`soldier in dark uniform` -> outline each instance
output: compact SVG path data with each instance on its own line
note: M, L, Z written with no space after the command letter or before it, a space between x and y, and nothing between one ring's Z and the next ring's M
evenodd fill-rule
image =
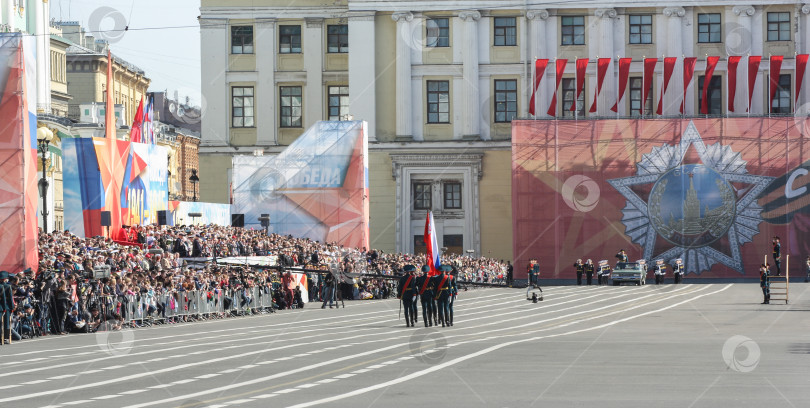
M583 267L586 278L587 285L592 285L592 281L594 272L594 267L593 263L591 259L588 259Z
M323 297L322 309L326 307L327 301L329 302L329 306L331 309L335 298L335 290L336 284L334 276L329 272L327 272L324 277L322 299ZM334 304L337 306L337 303Z
M624 249L621 249L615 256L618 260L618 262L623 263L627 263L628 261L628 257Z
M430 268L426 265L422 267L422 274L416 278L416 286L419 294L422 307L423 317L425 327L431 327L436 323L433 319L434 312L433 307L434 304L432 300L434 295L433 285L431 284L430 279L427 273Z
M764 299L762 304L769 304L770 297L769 280L769 272L768 267L764 264L762 264L760 270L760 285L763 293Z
M454 265L452 268L451 266L450 281L450 297L448 306L449 312L449 325L453 327L453 322L454 312L453 307L455 299L458 294L458 290L456 282L456 279L458 272Z
M15 306L14 304L12 288L8 281L10 275L5 271L0 271L0 292L2 292L0 310L2 314L2 337L0 337L0 343L4 343L11 344L11 315Z
M582 277L584 270L584 266L581 259L578 259L574 265L576 271L577 281L577 285L582 285Z
M417 293L416 289L414 272L416 271L416 267L412 265L405 265L403 269L407 273L400 278L397 298L401 299L404 310L406 322L406 327L410 327L415 326L416 318L414 314L415 304L415 300Z
M684 267L683 263L681 259L677 259L676 258L674 266L673 264L674 283L677 284L681 283L683 278L684 272Z
M779 236L774 236L773 241L773 251L772 255L776 268L776 276L781 276L781 245Z
M441 266L441 274L434 276L436 283L436 293L435 298L437 301L438 314L439 320L442 324L442 328L451 325L449 319L449 302L451 295L451 290L450 285L451 277L447 272L452 269L446 265Z
M665 270L665 266L663 262L663 260L657 260L654 272L655 276L655 283L656 285L663 284L664 282Z

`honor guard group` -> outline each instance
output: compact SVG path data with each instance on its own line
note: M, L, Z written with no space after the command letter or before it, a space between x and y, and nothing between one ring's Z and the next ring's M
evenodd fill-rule
M453 304L458 292L455 277L451 266L444 265L440 266L438 274L430 275L428 266L423 266L420 273L414 265L405 265L403 269L407 273L400 278L397 295L401 301L400 308L403 309L407 327L415 327L418 322L418 306L417 302L421 302L424 327L439 326L446 327L453 326Z
M583 263L582 259L577 259L573 266L575 269L577 280L577 285L583 285L583 276L585 277L587 285L592 285L594 276L596 276L598 285L607 285L611 278L611 274L612 270L607 260L601 260L596 266L590 258ZM664 279L667 272L667 265L663 259L657 259L654 264L653 271L656 285L664 284ZM683 282L684 270L684 265L682 259L672 259L671 267L674 278L674 283L678 284ZM626 250L622 249L615 256L617 259L617 268L630 262ZM647 262L644 260L639 260L635 262L642 266L644 277L646 277L646 268ZM808 268L810 268L810 256L808 259ZM618 284L615 280L613 284Z

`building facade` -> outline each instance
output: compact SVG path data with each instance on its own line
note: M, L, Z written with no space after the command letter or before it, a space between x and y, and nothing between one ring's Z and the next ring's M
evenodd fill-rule
M655 68L652 93L642 102L643 62L644 57L696 57L695 78L684 99L667 92L661 116L678 116L682 100L686 117L699 113L703 75L708 55L721 57L706 95L710 115L746 114L761 115L768 112L766 69L753 90L750 112L728 112L726 62L729 55L762 55L764 67L770 55L784 55L775 114L797 111L791 96L796 80L794 54L809 51L810 6L788 0L736 5L728 2L688 2L675 6L664 1L612 3L539 3L530 7L487 1L426 2L416 1L339 1L332 3L304 0L291 5L275 0L235 3L222 0L202 0L201 12L202 89L205 105L199 155L207 164L200 172L202 201L227 202L232 157L262 149L267 154L277 153L317 120L363 119L369 123L371 231L372 247L390 251L419 251L426 210L434 210L440 244L452 252L463 251L505 259L512 258L511 175L511 119L528 116L535 57L551 60L537 93L537 119L566 118L579 120L633 116L657 117L653 106L661 90L663 63ZM618 88L618 58L633 58L626 93L613 112ZM598 57L612 58L595 112L585 112L595 96ZM575 59L589 58L583 93L576 93ZM553 66L557 59L569 59L558 86ZM684 86L682 75L673 75L670 87ZM808 93L802 91L798 105L808 103ZM548 112L556 88L556 111ZM739 107L749 94L738 91Z

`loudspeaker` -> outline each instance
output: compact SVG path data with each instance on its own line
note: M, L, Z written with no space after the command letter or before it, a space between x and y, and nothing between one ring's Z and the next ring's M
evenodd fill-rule
M235 227L244 228L244 214L232 214L231 217L232 221L232 226Z
M165 210L158 210L157 213L157 221L159 226L162 226L167 225L167 211Z
M111 212L109 211L102 211L101 214L101 226L106 227L110 227L111 225Z
M260 214L260 217L257 219L259 220L262 227L268 227L270 224L270 218L269 214Z

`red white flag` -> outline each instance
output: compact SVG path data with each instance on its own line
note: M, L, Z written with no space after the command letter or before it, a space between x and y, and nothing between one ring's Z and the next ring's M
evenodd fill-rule
M619 61L619 85L617 101L611 109L614 112L618 112L618 105L621 101L625 92L627 85L632 58L620 58Z
M576 89L574 103L573 102L569 110L573 112L577 111L577 102L585 86L585 77L587 66L590 59L584 58L582 59L577 59L576 64Z
M781 71L781 65L783 60L783 56L770 56L770 68L769 103L769 114L773 106L773 100L779 86L779 79Z
M672 75L677 58L673 57L664 58L664 74L662 90L657 109L657 114L662 116L662 103L670 80Z
M545 71L548 63L548 59L536 59L535 64L534 81L534 85L531 96L529 110L529 114L535 115L536 107L536 94L539 90L539 86Z
M749 56L748 59L748 107L747 111L751 111L750 110L752 99L757 77L758 77L758 71L761 60L761 56Z
M130 142L142 143L142 133L143 111L143 95L137 108L136 112L131 129L130 138Z
M431 211L428 211L425 226L423 239L426 246L427 256L427 264L430 269L429 275L434 275L439 273L439 267L441 266L440 255L441 257L440 249L438 246L433 215Z
M696 61L696 57L688 57L684 59L683 92L683 96L680 108L680 113L684 113L684 103L686 100L686 95L688 87L693 78Z
M645 105L650 93L653 79L655 66L657 62L657 58L648 58L644 60L644 71L642 97L642 101L639 110L639 114L643 115Z
M735 112L736 81L737 72L738 64L741 58L740 56L728 56L728 66L727 70L728 80L728 112Z
M589 111L591 113L595 113L597 110L597 98L601 91L602 85L611 60L611 58L600 58L597 62L597 90L594 94L594 100Z
M557 59L555 65L556 63L556 69L555 86L550 106L547 112L548 116L556 116L556 111L557 91L559 88L567 63L568 59Z
M710 85L711 81L713 77L713 73L719 60L719 56L708 56L707 59L702 92L701 111L702 114L708 114L708 89Z
M798 103L798 99L802 84L808 61L808 54L800 54L796 56L796 85L794 107L794 111L795 113L795 108Z

